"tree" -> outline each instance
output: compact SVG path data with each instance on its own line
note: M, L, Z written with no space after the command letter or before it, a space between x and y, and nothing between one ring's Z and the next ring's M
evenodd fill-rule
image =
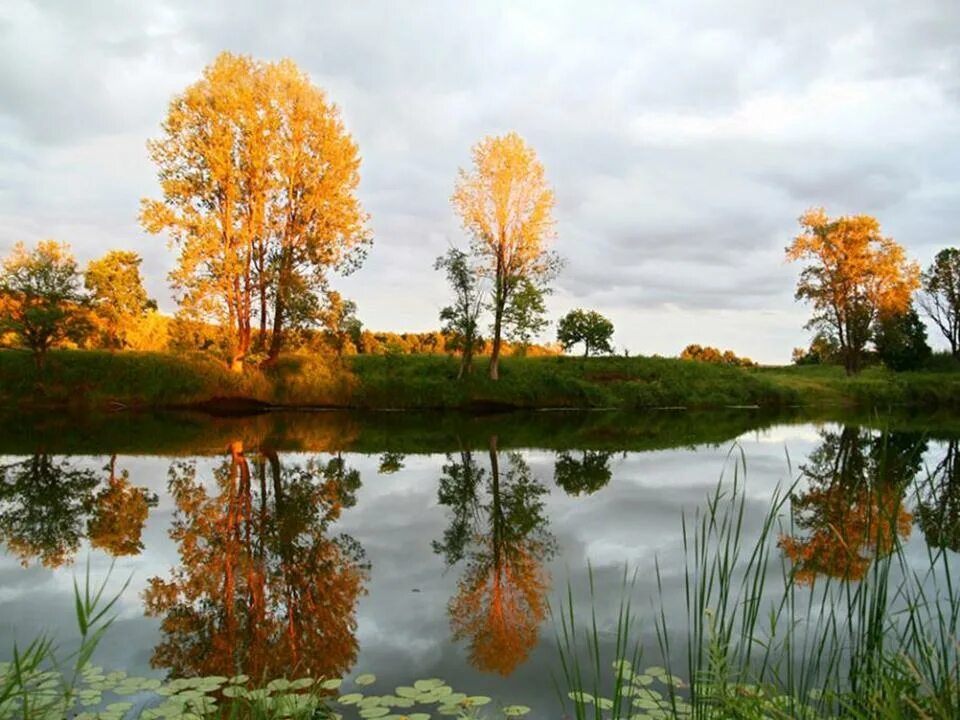
M84 284L89 294L92 307L103 328L104 344L112 348L122 348L128 344L128 336L137 321L143 318L147 311L156 309L156 302L148 298L140 272L141 258L137 253L130 251L112 250L100 259L90 261L84 274Z
M345 300L337 291L329 291L326 295L326 302L321 311L321 322L325 328L324 333L328 343L334 350L338 357L342 357L346 350L351 347L354 354L361 343L362 324L356 316L357 308L353 301Z
M539 287L544 285L555 276L561 264L558 257L545 249L546 242L554 235L552 214L554 195L545 178L544 170L533 149L514 131L503 136L486 138L473 147L473 170L460 170L451 200L472 243L472 252L480 260L482 272L492 280L493 340L489 371L491 379L497 379L504 323L504 314L514 293L525 278Z
M13 252L4 262L0 279L0 330L12 331L21 343L33 352L38 368L43 367L45 356L50 348L67 339L78 341L87 333L89 327L84 310L85 299L79 287L80 279L76 262L70 253L67 245L51 240L45 240L38 243L34 250L28 251L23 243L17 243Z
M469 259L466 253L456 248L450 248L446 254L437 258L434 267L438 270L444 270L454 295L453 303L443 308L440 312L443 333L448 336L447 347L459 351L461 358L458 379L472 372L472 360L482 341L479 331L479 318L483 304L484 292L476 274L470 266Z
M519 283L504 312L503 322L505 334L508 340L517 344L520 355L525 355L533 338L545 330L550 322L545 318L546 310L544 295L551 293L548 288L539 287L528 278L523 278Z
M704 346L694 343L686 346L681 352L679 358L685 360L691 360L741 367L752 367L756 365L750 358L737 356L732 350L723 350L710 346ZM794 354L796 358L797 351L795 349Z
M229 366L239 371L252 344L253 315L259 311L261 345L266 343L267 326L271 326L269 357L275 359L281 348L295 293L321 291L330 268L348 272L358 267L370 238L365 226L367 218L356 197L360 161L356 145L344 128L337 108L292 62L264 63L223 52L204 72L202 78L173 99L163 125L164 137L147 145L158 170L163 200L143 200L141 222L150 233L168 232L179 251L178 266L170 276L179 300L196 318L222 324L229 335Z
M600 353L613 354L613 348L610 342L614 331L612 322L595 311L586 311L579 308L571 311L559 320L557 331L557 338L565 351L577 344L582 342L584 346L584 358L593 353Z
M923 293L918 300L923 311L936 325L950 345L952 355L960 360L960 248L947 248L940 251L922 276Z
M880 315L876 324L874 342L879 358L889 368L896 371L917 370L930 358L932 352L926 340L926 327L911 304L905 312Z
M872 337L874 324L881 314L902 313L908 308L913 291L919 287L919 266L906 260L904 249L892 239L882 236L877 219L864 215L829 219L823 209L811 209L799 219L803 230L786 249L787 261L807 260L811 263L802 269L795 298L813 303L814 313L807 326L825 333L838 344L847 374L856 374L862 367L864 349Z

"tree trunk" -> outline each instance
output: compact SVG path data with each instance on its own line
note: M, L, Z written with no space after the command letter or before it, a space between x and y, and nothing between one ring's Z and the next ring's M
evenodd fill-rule
M507 280L504 276L504 267L503 248L505 241L501 231L500 248L497 253L494 298L494 311L495 315L494 326L494 333L489 370L489 377L493 380L498 380L499 374L499 360L501 345L502 323L507 297Z
M267 362L272 364L277 360L282 346L283 338L283 328L285 307L284 298L289 278L288 266L289 262L288 251L285 250L281 255L277 278L276 298L274 304L273 330Z
M262 285L259 289L259 331L257 343L257 349L262 352L265 347L266 341L266 327L267 307L266 290Z

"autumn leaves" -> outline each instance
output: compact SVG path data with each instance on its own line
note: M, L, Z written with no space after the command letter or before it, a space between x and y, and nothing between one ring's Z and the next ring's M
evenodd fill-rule
M865 215L829 218L823 209L811 209L799 219L803 230L786 250L787 261L809 261L801 272L795 297L813 304L814 313L807 327L821 332L838 348L841 360L848 374L854 374L862 370L866 345L875 338L878 326L885 320L905 314L910 308L912 295L920 286L920 271L917 263L907 261L904 249L893 240L882 235L878 221Z
M370 241L366 215L357 199L360 159L357 147L343 125L337 107L291 62L265 63L223 52L204 72L201 79L172 100L160 139L148 143L151 157L158 169L163 199L142 201L141 223L151 233L167 232L180 255L171 280L184 313L192 318L221 325L229 334L231 368L239 371L253 348L275 361L290 328L314 322L325 302L327 273L334 269L347 272L358 266Z

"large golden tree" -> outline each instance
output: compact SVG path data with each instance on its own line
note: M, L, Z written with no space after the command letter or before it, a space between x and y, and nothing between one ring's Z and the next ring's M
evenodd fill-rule
M163 199L142 201L141 224L152 233L167 232L180 254L171 280L185 309L195 317L222 324L230 336L230 365L238 371L254 343L254 323L259 320L258 344L274 359L280 351L285 329L295 320L289 308L304 306L302 295L321 292L331 268L347 272L358 265L370 240L366 215L357 199L360 159L356 145L344 127L337 107L292 62L264 63L223 52L203 73L202 78L173 99L163 126L163 137L148 144L150 155L157 166Z
M554 234L553 208L555 195L546 180L544 169L535 152L516 132L510 132L503 136L486 138L473 147L473 169L459 171L452 202L471 238L473 253L480 258L484 273L492 280L493 340L489 372L491 378L497 379L505 310L514 293L525 279L540 284L550 279L558 269L559 261L545 246Z
M864 349L871 338L875 322L883 315L899 315L908 310L913 292L920 286L920 272L918 264L907 261L904 248L890 238L882 236L879 221L868 215L848 216L830 219L822 208L808 210L799 220L803 230L786 249L787 261L809 261L801 272L795 297L813 303L814 313L807 326L826 333L839 347L848 374L855 374L861 369Z

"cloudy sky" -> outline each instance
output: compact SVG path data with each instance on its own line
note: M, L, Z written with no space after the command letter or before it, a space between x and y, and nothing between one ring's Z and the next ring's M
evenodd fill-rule
M174 309L165 280L174 260L163 239L145 235L136 224L139 199L159 192L144 141L156 136L168 102L222 50L296 61L338 104L363 153L362 200L372 217L375 245L363 269L336 286L357 300L363 322L373 329L424 330L435 328L446 289L431 263L450 244L465 241L449 202L457 168L468 164L470 146L485 135L516 129L537 149L558 196L556 249L569 261L549 305L554 317L576 306L598 309L615 321L617 345L634 353L676 354L688 342L712 343L767 362L787 362L791 348L806 343L805 312L792 301L797 269L782 262L802 210L820 204L832 214L869 213L923 265L943 246L958 243L960 170L960 4L954 0L772 3L763 1L603 3L326 2L5 0L0 6L0 254L48 236L70 243L82 262L119 246L142 253L148 285L165 310Z

